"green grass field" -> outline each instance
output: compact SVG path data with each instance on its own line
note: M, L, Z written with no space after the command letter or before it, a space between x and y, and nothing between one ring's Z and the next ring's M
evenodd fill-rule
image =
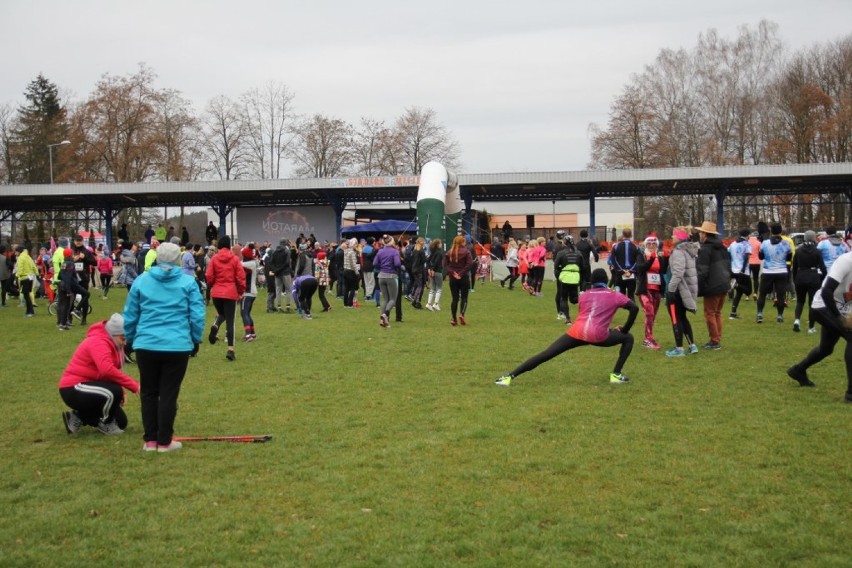
M630 385L610 385L607 380L617 351L590 347L575 350L521 377L509 388L494 387L493 379L551 343L565 328L555 319L552 283L539 299L489 283L471 295L467 328L450 328L448 288L439 314L405 307L405 323L382 330L373 304L354 310L335 309L306 322L293 314L266 314L263 295L254 309L259 341L237 345L237 362L226 362L224 346L204 344L183 382L176 435L273 434L267 444L193 443L172 454L143 453L138 399L130 395L126 408L131 421L124 436L106 437L91 429L70 437L63 429L57 381L85 330L58 333L42 304L28 321L16 305L0 311L0 357L2 477L0 485L0 564L4 566L447 566L851 566L852 444L841 343L833 356L810 372L818 388L802 389L785 376L785 369L815 345L818 336L791 332L792 308L785 324L754 324L755 302L742 304L743 321L725 321L723 349L673 360L641 347L642 314L633 330L638 343L626 367ZM126 291L116 288L106 302L94 296L95 320L121 310ZM665 348L673 345L669 319L661 311L656 336ZM708 339L702 319L693 317L699 345Z

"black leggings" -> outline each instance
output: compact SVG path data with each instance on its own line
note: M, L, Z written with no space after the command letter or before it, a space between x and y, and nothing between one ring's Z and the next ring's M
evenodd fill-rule
M359 285L359 279L358 272L348 269L344 271L344 284L343 288L344 302L344 306L349 307L353 307Z
M449 279L451 295L452 295L451 310L452 320L455 321L459 312L463 317L467 311L469 287L469 278L464 274L461 279L456 279L450 275Z
M111 286L112 274L106 274L100 273L100 281L104 296L107 296L110 286Z
M67 406L75 410L79 418L87 425L96 427L101 422L108 423L114 420L121 430L127 428L128 420L121 406L124 395L122 386L116 383L107 381L89 381L79 383L72 387L60 388L60 395Z
M236 300L217 298L213 297L213 302L217 315L213 324L217 329L224 322L226 322L226 335L228 347L234 347L235 328Z
M189 361L190 352L163 352L143 350L136 350L136 356L140 377L140 402L144 433L143 437L146 442L155 441L160 445L167 445L171 444L177 408L177 401L180 389ZM236 302L232 300L225 300L235 306ZM214 302L223 300L213 298Z
M301 282L298 293L298 302L305 315L311 315L312 302L313 294L317 291L318 285L316 279L306 279Z
M785 271L784 273L778 273L762 274L760 280L759 296L757 302L757 310L760 314L764 308L766 296L770 291L774 290L775 295L777 312L779 316L783 315L786 299L786 295L788 283L788 275Z
M815 271L812 277L806 277L804 278L800 275L797 279L795 291L796 296L795 319L800 319L807 298L807 305L810 306L819 290L821 285L821 280ZM813 328L815 323L813 309L809 309L809 328Z
M844 355L847 377L847 394L852 393L852 340L852 331L842 327L836 319L828 314L824 309L811 309L811 314L814 319L821 324L820 341L797 366L804 371L832 354L835 346L841 338L846 339L846 345Z
M517 266L512 267L507 267L509 274L500 282L504 283L509 280L509 288L512 289L519 275L519 270Z
M569 300L571 304L577 304L579 296L579 284L567 284L557 281L557 312L564 314L570 321L570 313Z
M621 345L617 361L613 369L613 373L620 373L633 348L634 340L632 335L620 331L610 330L609 335L604 341L597 343L591 343L580 340L566 334L562 335L545 350L521 363L517 368L510 373L511 377L516 377L535 368L543 363L548 361L568 350L586 345L592 345L600 347L607 347Z
M738 306L743 296L748 297L752 292L751 278L749 274L738 273L733 275L733 276L736 281L736 286L734 292L733 302L731 308L731 313L736 314L737 312Z
M686 315L687 311L683 304L682 298L676 294L672 302L667 302L667 308L671 318L676 347L683 347L684 337L690 346L694 343L694 337L692 327Z

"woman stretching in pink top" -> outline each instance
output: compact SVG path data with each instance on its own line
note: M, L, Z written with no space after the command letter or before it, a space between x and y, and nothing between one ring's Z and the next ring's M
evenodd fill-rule
M593 271L591 278L591 288L581 294L579 301L579 314L574 324L560 337L545 350L525 361L510 373L502 376L495 381L498 386L510 386L513 379L568 350L585 345L593 345L603 347L621 345L619 355L613 371L610 375L610 383L620 384L628 382L628 378L622 373L622 369L633 348L634 340L629 331L640 309L626 296L607 288L608 276L604 269L598 268ZM629 311L628 319L623 325L610 329L610 325L616 312L620 307Z

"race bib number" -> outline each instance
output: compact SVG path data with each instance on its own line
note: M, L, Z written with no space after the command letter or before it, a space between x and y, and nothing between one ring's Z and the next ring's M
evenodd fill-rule
M647 283L651 285L661 285L661 277L659 273L648 273L647 276Z
M82 262L76 262L74 263L75 267L75 271L80 272L82 272L84 269L84 263Z

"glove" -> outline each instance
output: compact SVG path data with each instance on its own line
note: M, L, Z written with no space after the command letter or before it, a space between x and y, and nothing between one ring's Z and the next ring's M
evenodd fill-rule
M194 342L192 351L190 353L190 357L194 357L198 354L200 345L199 343L195 343Z

